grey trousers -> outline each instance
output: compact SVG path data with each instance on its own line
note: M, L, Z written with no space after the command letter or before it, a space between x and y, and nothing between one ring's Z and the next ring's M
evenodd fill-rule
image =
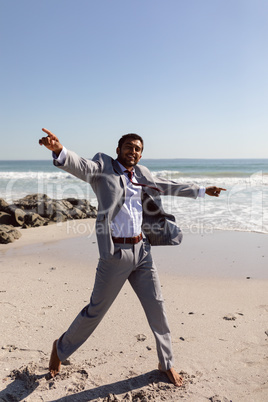
M155 337L158 357L160 364L164 370L168 370L173 366L171 338L164 306L158 274L151 255L151 248L149 244L145 239L135 245L123 244L115 244L115 251L113 256L107 260L100 258L97 269L94 287L89 304L83 308L68 329L59 339L57 343L57 351L59 359L62 361L66 360L70 355L82 345L93 332L102 319L117 296L127 278L136 293L143 307L150 326Z

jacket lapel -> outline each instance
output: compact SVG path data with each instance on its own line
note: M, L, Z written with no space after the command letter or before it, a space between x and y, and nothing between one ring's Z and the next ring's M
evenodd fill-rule
M117 176L119 176L120 184L121 184L123 188L123 195L118 197L118 202L115 206L114 210L112 212L111 219L112 221L121 208L125 200L126 190L127 185L126 178L123 172L122 171L120 166L117 160L112 160L112 163L114 171ZM120 192L120 190L118 193L119 196Z
M142 174L141 170L137 164L135 167L135 176L138 182L138 183L145 184L149 184L148 179Z

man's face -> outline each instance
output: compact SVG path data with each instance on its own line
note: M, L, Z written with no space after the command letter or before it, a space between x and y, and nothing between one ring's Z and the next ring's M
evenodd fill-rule
M129 170L138 163L141 158L142 154L142 144L140 140L130 139L126 139L121 148L117 148L116 150L118 157L118 161L125 167Z

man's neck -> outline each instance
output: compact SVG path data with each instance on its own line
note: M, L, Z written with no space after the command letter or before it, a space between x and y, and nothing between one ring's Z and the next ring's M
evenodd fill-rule
M123 165L122 164L118 159L116 159L120 166L123 172L126 170L131 171L133 171L134 167L135 166L127 167Z

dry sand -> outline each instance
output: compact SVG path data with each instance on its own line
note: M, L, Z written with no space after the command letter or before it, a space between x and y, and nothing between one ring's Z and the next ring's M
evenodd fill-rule
M255 233L231 232L216 232L212 234L187 234L180 247L153 247L153 253L159 272L173 339L173 346L177 370L182 372L185 380L182 388L178 389L168 382L166 376L157 371L157 358L154 339L135 294L127 283L103 320L89 340L64 365L59 375L53 380L48 373L48 362L53 340L65 330L82 307L88 303L93 285L98 253L95 234L87 235L93 232L94 220L86 220L24 230L21 239L9 245L0 245L0 268L1 272L0 295L1 328L0 359L0 401L111 401L115 400L134 401L214 401L268 402L268 354L267 350L268 340L268 236Z

